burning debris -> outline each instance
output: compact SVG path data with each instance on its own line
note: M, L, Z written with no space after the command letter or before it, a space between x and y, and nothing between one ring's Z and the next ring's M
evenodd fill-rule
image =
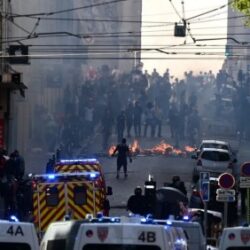
M193 147L189 146L185 146L183 150L175 148L175 147L170 144L169 144L164 141L162 141L158 144L149 149L142 149L139 144L138 140L134 140L132 144L130 146L130 150L133 156L139 156L137 155L144 156L152 156L156 155L173 156L180 156L184 157L191 153L193 153L196 149ZM112 145L109 149L108 151L108 155L111 156L113 153L116 147L117 146Z

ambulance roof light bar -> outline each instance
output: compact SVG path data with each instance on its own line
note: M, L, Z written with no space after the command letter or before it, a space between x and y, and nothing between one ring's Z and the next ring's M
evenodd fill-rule
M86 177L84 178L93 180L98 178L99 176L100 178L100 173L95 171L90 171L92 172L80 172L66 173L62 173L48 174L34 175L34 178L37 179L42 178L44 179L53 180L57 178L77 177Z
M82 162L86 163L84 162L93 163L98 163L98 160L95 158L79 158L75 159L62 159L58 162L64 164L71 163L75 163Z

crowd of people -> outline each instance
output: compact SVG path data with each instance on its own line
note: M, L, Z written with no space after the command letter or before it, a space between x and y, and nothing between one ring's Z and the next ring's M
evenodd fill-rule
M204 117L214 120L222 120L225 124L229 121L235 132L240 131L241 137L249 139L250 133L246 114L250 111L250 104L248 96L248 81L235 82L226 71L222 70L215 76L212 71L199 73L195 75L192 71L184 73L184 79L174 78L168 68L162 76L154 69L150 75L140 64L129 72L125 73L105 65L98 69L91 68L86 74L84 79L80 82L75 82L65 85L63 97L60 103L58 110L55 114L49 114L44 107L36 107L38 123L44 123L44 137L49 151L53 151L56 145L62 144L66 152L70 152L74 148L80 147L84 142L100 133L102 137L102 148L105 152L109 146L111 134L116 134L118 143L124 137L161 137L164 130L167 126L177 148L181 140L185 140L191 145L195 145L200 139L207 128L203 124Z

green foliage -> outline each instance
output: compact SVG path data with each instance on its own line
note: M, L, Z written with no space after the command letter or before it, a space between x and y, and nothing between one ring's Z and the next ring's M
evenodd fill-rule
M232 7L237 10L244 14L245 15L246 15L245 25L250 26L250 0L234 0L232 4Z

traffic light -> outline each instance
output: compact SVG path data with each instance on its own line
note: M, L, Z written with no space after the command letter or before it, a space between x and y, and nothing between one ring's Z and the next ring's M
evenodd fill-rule
M24 45L10 45L9 49L8 50L10 58L9 59L9 63L12 64L29 64L29 60L28 53L29 55L29 50L28 46Z
M175 23L174 36L177 37L185 37L186 35L186 24L181 24Z
M233 45L226 45L225 48L225 55L226 57L231 56L233 55L232 46Z

